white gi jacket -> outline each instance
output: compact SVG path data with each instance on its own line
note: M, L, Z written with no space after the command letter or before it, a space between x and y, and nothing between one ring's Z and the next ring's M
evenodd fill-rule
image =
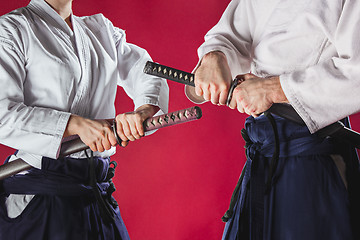
M133 100L135 105L135 109L144 104L150 104L159 106L163 113L168 111L168 87L165 80L143 74L143 68L150 57L145 50L126 42L124 31L113 26L111 22L101 14L87 17L78 17L72 15L73 32L61 17L43 0L32 0L28 6L0 17L0 143L20 150L17 155L35 167L41 168L41 156L57 158L64 131L71 113L92 119L107 119L116 117L114 104L117 88L119 84ZM109 156L115 153L115 147L101 155Z
M218 23L206 34L204 43L198 50L200 59L208 52L218 50L223 52L227 57L233 77L237 75L251 72L259 77L279 76L282 88L289 101L305 122L311 133L347 116L360 111L360 46L360 0L344 0L340 1L324 0L233 0L229 5Z

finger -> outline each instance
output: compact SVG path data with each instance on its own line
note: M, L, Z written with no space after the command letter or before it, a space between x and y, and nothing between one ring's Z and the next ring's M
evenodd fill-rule
M117 128L117 133L121 140L124 141L128 141L128 138L125 136L123 128L123 125L119 119L117 122L116 120Z
M136 128L138 133L140 136L141 137L145 136L144 135L144 131L143 122L141 119L138 119L135 123Z
M101 142L102 141L97 141L96 143L97 151L99 152L103 152L104 150L104 148Z
M205 88L204 90L204 88L202 89L203 93L203 97L206 101L210 101L211 97L211 93L210 93L209 89Z
M210 95L211 99L211 103L215 105L218 105L219 103L219 94L218 94L214 92L215 93L211 93Z
M210 96L210 100L212 104L217 105L219 102L219 96L220 92L218 91L218 87L213 84L210 84L209 88Z
M135 139L131 132L131 127L130 129L129 122L127 121L123 122L122 123L122 127L123 127L122 129L124 134L126 138L127 139L123 139L123 141L128 141L126 140L135 141Z
M109 150L111 147L112 146L108 139L104 139L102 142L102 146L104 147L104 150Z
M237 109L240 113L244 113L245 111L245 110L242 104L240 103L242 102L237 102Z
M227 98L228 96L228 92L224 90L225 91L220 92L219 99L219 104L222 105L226 105Z
M237 108L237 102L235 98L236 97L233 97L230 102L229 106L232 110L233 109Z
M122 147L126 147L129 143L129 141L123 141L122 143L121 141L121 145Z
M129 122L128 123L130 128L130 132L131 136L127 137L132 141L135 141L136 139L140 139L140 136L137 129L136 124L135 122L136 122L136 119L134 123L133 121Z
M103 147L104 147L105 150L109 150L111 148L111 144L108 137L108 133L106 131L105 136L102 140L101 142Z
M245 113L249 115L252 115L252 111L250 109L246 108L244 108Z
M199 87L201 86L196 85L195 88L195 92L197 96L202 96L203 94L203 92L201 88Z
M97 150L96 144L94 143L92 143L88 145L90 149L94 152L98 151Z
M113 132L112 132L108 134L108 139L111 145L112 146L116 146L117 142L117 140Z
M251 115L255 118L259 117L260 115L261 114L254 113Z
M109 127L105 129L105 138L103 142L102 142L104 147L105 147L106 150L109 150L111 147L116 145L117 143L117 141L113 131L113 129L109 124Z

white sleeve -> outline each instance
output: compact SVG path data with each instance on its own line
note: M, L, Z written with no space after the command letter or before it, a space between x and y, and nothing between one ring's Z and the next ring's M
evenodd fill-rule
M147 51L135 45L126 42L126 36L124 31L118 28L113 27L111 23L110 24L113 31L117 54L119 75L119 80L118 85L122 87L128 95L133 101L136 109L142 105L147 104L158 106L160 110L158 114L163 113L167 113L168 111L169 89L166 80L161 78L148 75L143 72L146 62L152 60Z
M247 1L237 0L233 0L227 7L218 23L206 34L204 43L198 49L199 60L207 53L213 51L221 51L226 55L233 79L236 75L250 72L251 56L251 46L252 38L250 29L254 28L255 21L252 20L251 11L247 8L251 7L246 4Z
M305 69L286 74L280 76L281 85L289 101L306 123L309 129L312 133L330 124L347 116L360 111L360 100L359 96L360 90L360 47L359 43L360 35L360 29L358 25L360 21L360 2L357 0L348 0L344 2L341 13L331 13L333 18L339 18L337 24L324 23L325 27L329 29L329 42L335 46L338 55L323 61L316 65Z
M0 129L0 143L25 152L53 158L57 158L60 145L65 128L70 114L50 109L32 106L28 106L24 104L23 84L26 79L25 60L24 56L15 43L0 36Z

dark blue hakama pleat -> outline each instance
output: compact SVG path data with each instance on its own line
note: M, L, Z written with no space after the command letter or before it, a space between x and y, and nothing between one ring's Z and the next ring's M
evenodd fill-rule
M346 158L356 158L356 154L348 154L349 149L336 143L330 138L321 138L310 134L305 126L300 126L275 116L276 129L279 135L279 157L277 165L271 179L270 190L266 192L266 182L268 177L271 160L275 148L274 131L268 119L264 115L257 118L250 117L246 120L245 128L250 141L247 148L247 160L243 179L241 183L232 216L226 223L222 239L227 240L265 239L270 240L315 240L324 239L328 240L355 239L353 232L351 219L348 192L336 165L330 155L339 154ZM355 164L354 172L358 174L358 159L352 159Z
M101 209L92 189L89 185L89 168L88 159L78 159L68 158L55 160L47 158L43 158L42 165L42 170L35 169L31 169L29 173L25 175L18 175L8 178L3 181L3 192L0 196L0 239L3 240L76 240L82 239L97 240L103 239L110 240L128 240L129 236L120 214L119 208L115 205L110 207L114 214L114 220L110 222L105 220L101 215ZM35 196L30 202L19 216L15 218L9 218L4 204L5 198L9 194L34 194ZM109 159L93 157L96 172L97 184L102 195L109 197L106 193L110 185L105 179L109 168Z

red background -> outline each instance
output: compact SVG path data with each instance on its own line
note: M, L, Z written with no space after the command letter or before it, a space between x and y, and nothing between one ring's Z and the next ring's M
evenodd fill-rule
M149 137L133 142L123 149L118 147L118 153L113 157L118 163L115 179L117 190L114 195L119 203L122 215L132 240L198 240L216 240L221 238L224 225L221 221L221 217L227 209L230 198L244 162L244 143L239 134L246 116L225 107L217 107L210 104L202 104L203 118L193 122L163 129ZM73 9L75 15L80 16L102 13L114 23L114 25L126 30L128 41L148 50L154 61L170 66L191 72L198 60L196 50L201 43L206 32L217 22L230 0L194 0L190 1L178 0L167 1L161 0L124 0L118 1L74 0ZM169 112L193 106L183 94L183 86L177 83L168 82L170 89L170 97ZM116 103L118 113L133 110L132 102L120 88ZM28 4L28 0L0 1L0 15ZM0 145L0 159L4 159L14 150ZM353 127L360 130L360 116L355 114L352 118Z

